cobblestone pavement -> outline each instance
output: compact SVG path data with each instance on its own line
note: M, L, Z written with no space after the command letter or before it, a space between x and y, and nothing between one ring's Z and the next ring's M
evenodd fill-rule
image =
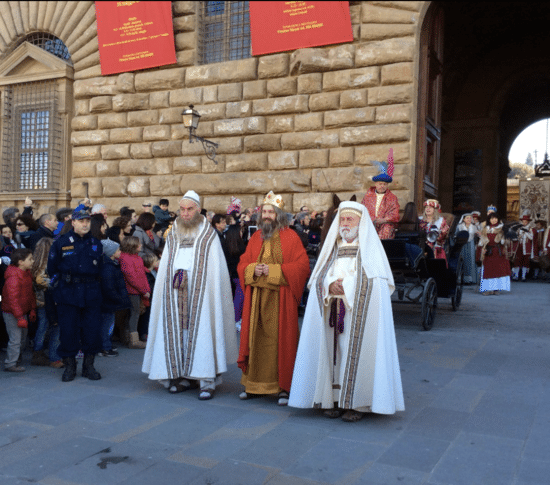
M393 416L369 415L356 424L323 418L319 411L277 407L275 397L263 397L246 401L238 400L240 372L234 364L212 401L199 402L195 390L174 396L140 372L143 351L120 348L119 358L96 357L96 366L104 378L95 382L79 377L71 383L61 383L61 370L29 366L30 352L25 353L25 374L0 373L0 485L37 483L41 485L106 484L266 484L273 485L340 484L526 485L550 483L550 364L549 309L550 285L541 282L513 283L511 294L483 297L472 287L466 287L461 308L454 313L448 299L440 299L434 328L428 332L421 330L419 306L395 303L394 310L406 410Z

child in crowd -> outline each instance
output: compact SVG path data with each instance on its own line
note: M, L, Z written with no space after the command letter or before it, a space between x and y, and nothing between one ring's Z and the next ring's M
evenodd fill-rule
M129 298L124 277L119 264L119 259L121 255L120 245L116 242L106 239L101 241L103 246L103 262L101 278L102 284L102 347L101 356L110 357L119 355L117 350L113 348L111 338L115 323L115 312L119 310L131 308L130 298Z
M155 217L155 221L159 228L167 228L170 222L173 218L174 214L172 214L168 211L169 203L168 199L160 199L158 206L153 206L153 212Z
M139 340L138 326L141 302L142 297L148 300L150 297L150 288L147 280L145 268L143 261L138 253L141 251L141 243L137 237L132 236L124 238L120 247L121 250L120 263L131 305L130 311L129 324L130 340L129 349L145 349L146 343Z
M63 363L61 358L57 353L57 349L59 345L59 327L57 323L55 304L53 297L49 288L50 283L50 279L46 272L49 252L54 239L44 237L37 242L33 256L34 260L31 272L33 280L36 297L38 324L34 340L34 349L31 365L48 366L56 368L63 368ZM48 350L49 350L47 357L44 352L44 343L48 330L50 330Z
M13 251L11 255L11 264L6 270L4 287L2 293L2 307L3 317L9 337L9 341L4 371L13 372L24 372L25 368L18 364L21 350L21 344L26 340L28 321L34 322L36 318L36 298L34 293L30 271L34 261L31 249L21 248Z
M159 259L156 255L146 252L148 253L142 253L142 257L144 264L147 278L152 296L153 293L157 271L159 263ZM138 330L141 340L146 341L147 339L148 329L150 314L150 306L148 301L144 303L145 311L141 314L138 326Z

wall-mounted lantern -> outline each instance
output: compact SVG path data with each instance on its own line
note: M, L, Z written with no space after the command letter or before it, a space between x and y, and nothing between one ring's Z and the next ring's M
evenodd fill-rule
M189 109L184 110L182 113L183 123L185 127L189 129L189 142L193 143L194 139L200 141L202 144L207 157L215 163L217 164L215 158L217 149L219 145L216 143L196 135L195 132L198 126L200 118L200 114L195 110L193 105L189 105Z

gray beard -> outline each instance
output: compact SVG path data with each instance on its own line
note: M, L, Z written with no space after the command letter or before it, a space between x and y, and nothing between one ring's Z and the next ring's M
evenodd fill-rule
M177 234L181 238L194 236L198 228L202 222L203 216L198 211L191 220L187 221L184 220L180 217L178 217L176 227Z
M356 239L358 234L359 226L357 226L353 228L341 227L339 229L339 233L342 239L343 239L347 242L352 242Z
M269 240L273 235L276 230L280 228L276 220L274 221L267 219L262 219L259 225L259 228L261 232L261 236L263 240Z

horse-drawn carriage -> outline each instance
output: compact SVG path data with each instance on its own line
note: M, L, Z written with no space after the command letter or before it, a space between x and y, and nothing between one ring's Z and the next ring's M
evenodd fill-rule
M461 303L463 290L464 261L461 252L463 246L468 240L468 234L459 232L456 237L450 236L446 241L444 248L448 259L435 259L427 242L437 239L437 235L428 233L428 235L421 231L397 231L394 239L381 240L392 271L396 288L396 295L399 302L421 304L421 323L424 330L430 330L434 323L439 298L450 298L453 310L457 311ZM448 235L454 235L457 221L451 214L445 215L449 222L450 230Z

